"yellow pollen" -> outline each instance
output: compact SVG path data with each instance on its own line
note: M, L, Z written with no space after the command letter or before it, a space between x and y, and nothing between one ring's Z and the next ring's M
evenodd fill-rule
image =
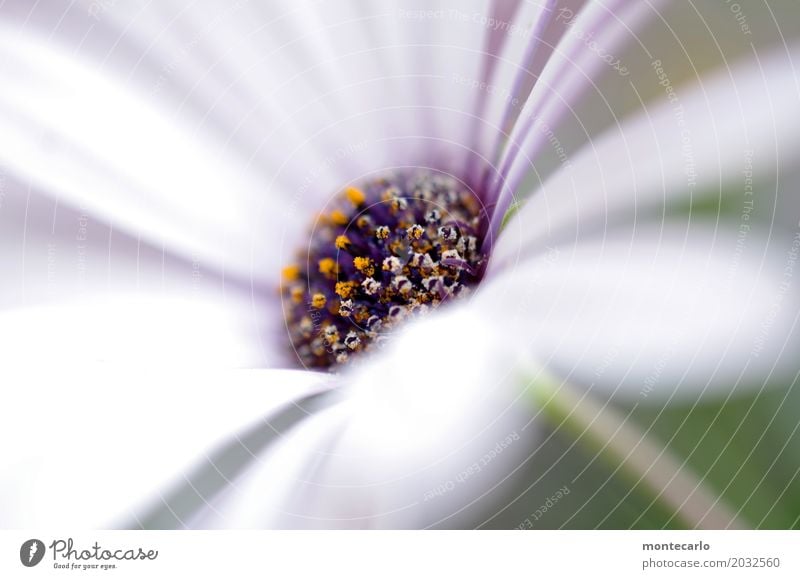
M364 257L354 257L354 267L359 271L364 274L368 276L373 276L375 269L370 258Z
M320 309L324 307L326 303L326 298L322 293L317 293L312 296L311 304L315 308Z
M365 202L366 198L365 194L359 189L355 187L348 187L345 192L348 199L353 205L357 207L361 205Z
M355 282L337 282L335 289L335 293L341 297L346 299L350 297L355 289Z
M304 292L303 288L298 286L291 289L291 298L293 302L297 303L301 303L303 299Z
M329 277L332 277L338 273L338 266L333 258L324 258L319 260L318 265L320 273L321 273Z
M345 249L346 246L350 244L350 240L348 239L346 235L340 235L336 237L335 244L336 248L342 250L340 249Z
M337 209L337 210L332 211L330 215L331 219L335 224L340 225L346 225L348 222L348 217L341 211Z
M389 235L389 229L386 227L379 227L376 231L376 237L379 239L387 239Z
M282 268L282 277L284 281L294 281L298 279L300 273L300 269L298 265L293 264Z

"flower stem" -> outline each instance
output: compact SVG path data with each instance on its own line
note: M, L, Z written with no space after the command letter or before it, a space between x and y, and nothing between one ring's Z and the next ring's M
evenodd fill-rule
M600 403L588 393L564 381L540 373L528 384L533 397L542 413L557 429L565 428L577 437L578 442L589 447L620 473L667 507L679 517L689 529L737 529L746 527L732 510L682 461L609 404Z

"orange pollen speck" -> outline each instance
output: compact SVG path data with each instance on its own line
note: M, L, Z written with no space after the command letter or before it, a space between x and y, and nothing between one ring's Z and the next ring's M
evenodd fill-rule
M356 269L362 273L368 276L372 276L374 274L375 270L371 259L366 257L355 257L353 262Z
M345 192L346 196L351 203L356 207L361 205L365 202L366 198L364 192L359 189L355 187L348 187Z
M339 225L345 225L348 223L348 219L346 215L342 211L337 209L330 213L331 220L336 224Z
M292 301L296 303L301 303L304 295L304 291L302 287L293 287L290 293Z
M282 268L282 277L284 281L294 281L298 279L300 273L300 269L298 265L290 265Z
M333 258L324 258L319 260L318 265L320 273L321 273L327 276L331 276L338 273L338 266Z
M311 303L314 308L320 309L324 307L327 301L324 295L320 293L315 293L312 297Z
M347 281L349 282L337 282L335 289L335 293L341 297L346 299L351 296L355 288L356 284L353 282Z

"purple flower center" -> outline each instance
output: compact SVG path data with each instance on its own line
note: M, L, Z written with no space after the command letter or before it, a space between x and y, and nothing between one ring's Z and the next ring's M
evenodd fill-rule
M331 203L331 210L319 216L311 229L308 246L297 258L297 262L284 268L282 289L286 325L292 347L302 365L308 367L330 367L347 361L357 354L379 347L399 324L413 316L425 315L451 299L465 296L478 281L485 257L481 250L482 232L485 228L484 209L474 193L452 177L432 172L416 172L412 174L397 174L371 180L358 187L349 187Z

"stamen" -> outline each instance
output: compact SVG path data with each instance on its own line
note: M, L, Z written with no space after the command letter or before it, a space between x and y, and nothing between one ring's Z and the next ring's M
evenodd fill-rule
M355 187L349 187L344 191L348 199L354 206L359 207L365 202L366 198L365 194L359 189Z
M324 294L318 293L313 295L311 303L314 308L320 309L324 307L327 300Z
M335 247L341 250L345 249L350 243L349 238L345 235L338 235L335 240Z
M290 265L282 268L282 279L287 282L290 281L294 281L298 279L300 274L300 269L298 265Z
M431 173L393 175L345 188L331 210L318 218L313 238L297 257L297 263L309 265L289 265L281 271L281 287L286 296L286 320L292 345L300 360L306 366L327 367L346 362L359 354L381 346L387 335L407 318L426 314L452 298L467 295L470 286L476 284L484 257L479 250L482 227L479 202L473 193L450 177Z
M329 278L333 278L338 272L338 266L333 258L328 257L319 260L318 264L319 272Z
M347 215L343 212L337 209L331 213L331 219L335 225L345 225L348 223L348 219Z

